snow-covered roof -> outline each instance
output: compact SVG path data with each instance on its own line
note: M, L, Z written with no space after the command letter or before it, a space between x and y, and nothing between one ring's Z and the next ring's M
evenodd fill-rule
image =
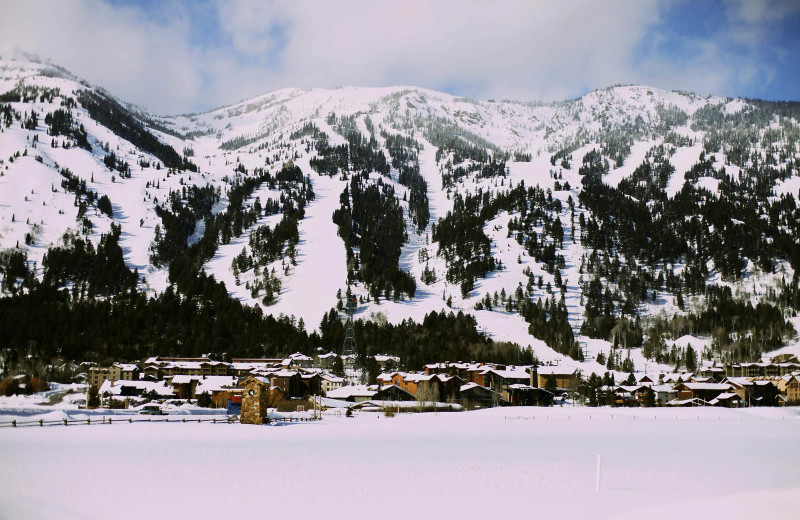
M203 376L199 375L176 375L172 377L171 382L173 384L189 384L193 381L199 381L203 379Z
M231 369L238 371L249 371L273 366L273 362L268 362L235 362L231 364Z
M460 386L460 391L464 392L473 388L478 387L488 390L490 390L476 383L472 382L471 382Z
M320 376L327 381L333 383L344 383L344 378L327 373L324 373Z
M505 379L530 380L530 374L522 370L511 369L501 370L492 369L491 372Z
M277 377L289 378L299 374L299 372L294 370L279 370L274 372L270 375Z
M327 392L327 397L333 399L346 399L350 397L371 397L375 395L376 391L375 387L364 385L347 385Z
M669 385L654 385L650 387L654 392L659 393L676 393L677 391L673 386Z
M161 396L173 396L174 392L172 388L166 385L164 381L153 382L149 381L128 381L122 380L114 382L105 380L98 391L99 394L102 395L107 393L111 395L121 395L123 388L133 388L140 390L144 393L148 393L154 391Z
M716 390L723 391L731 389L731 385L724 383L712 383L700 382L698 383L682 383L685 387L691 390Z
M573 367L561 366L556 365L554 366L540 366L536 369L539 375L560 375L565 376L574 375L578 369Z
M519 390L539 390L546 391L546 390L524 384L512 384L508 386L510 389Z
M632 394L635 393L645 387L642 385L619 385L618 388L623 390L624 391Z
M752 386L754 382L745 377L726 377L724 382L734 385L742 387Z
M206 392L210 393L216 391L227 389L230 389L237 386L238 377L230 376L209 376L199 381L195 391L196 395Z

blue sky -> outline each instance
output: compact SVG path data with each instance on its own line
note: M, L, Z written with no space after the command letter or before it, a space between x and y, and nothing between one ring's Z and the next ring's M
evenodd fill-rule
M561 2L441 0L370 1L354 0L290 2L201 0L190 2L171 0L67 0L52 2L0 0L0 47L14 46L50 59L123 98L159 113L199 111L234 102L282 87L311 87L413 85L479 98L549 100L570 98L614 84L638 84L717 95L800 101L800 0L736 0L714 1L664 0L565 0Z

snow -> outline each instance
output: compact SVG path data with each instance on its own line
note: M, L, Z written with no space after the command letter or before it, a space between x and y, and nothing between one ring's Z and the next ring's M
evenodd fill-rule
M506 232L510 215L503 213L485 227L495 259L503 262L504 270L491 273L464 299L458 286L445 281L446 262L437 256L438 245L431 241L431 226L453 208L452 194L442 189L440 166L435 159L436 149L422 138L424 122L438 119L454 125L505 150L531 154L531 162L509 162L509 176L505 180L465 178L456 187L459 192L498 191L523 181L526 185L554 189L554 172L571 185L570 191L553 191L553 198L577 200L580 187L579 165L584 153L599 146L597 139L601 119L608 129L631 124L638 115L648 124L659 122L659 107L677 107L690 115L703 105L722 105L727 114L746 109L746 101L666 91L646 86L623 86L596 90L577 100L545 104L470 100L416 87L401 86L376 88L282 89L202 114L154 118L161 124L179 133L193 132L197 137L185 139L151 130L177 150L190 147L201 172L169 175L166 169L140 168L138 158L160 162L91 120L81 106L73 109L73 118L85 125L93 150L52 148L43 123L44 115L59 107L61 102L10 103L20 114L35 109L40 117L36 131L23 130L16 120L0 140L0 250L19 246L40 269L47 247L61 244L64 232L78 230L73 194L63 192L56 165L68 168L87 181L87 187L112 199L115 222L123 227L120 243L128 266L139 271L145 288L156 294L168 287L167 270L150 265L149 250L159 219L155 213L155 199L163 203L170 191L189 185L219 187L223 196L214 213L227 207L226 192L235 167L276 169L292 158L312 180L316 197L306 208L306 217L300 222L297 264L284 271L279 260L271 264L283 285L275 304L267 307L244 286L253 272L243 273L238 287L230 263L246 246L253 226L278 224L281 215L266 216L228 245L221 245L204 269L225 285L232 296L249 305L260 305L266 314L301 317L308 331L317 329L323 315L336 305L336 291L346 290L346 253L331 217L346 182L314 174L309 165L310 155L299 141L288 141L288 134L311 122L327 134L332 146L346 142L325 122L328 114L355 115L358 127L364 132L367 113L377 129L411 136L421 144L420 172L427 182L431 221L420 234L408 224L409 241L402 247L400 267L413 275L418 285L414 300L370 302L360 305L355 318L384 320L394 323L410 318L418 322L431 312L465 312L474 315L480 328L495 341L512 341L531 348L540 361L580 367L584 373L606 371L594 361L596 354L610 350L607 342L576 336L588 357L583 365L566 358L530 335L522 317L499 309L476 311L475 304L486 294L504 290L509 294L527 281L522 271L527 268L546 283L553 280ZM3 55L18 60L0 59L0 93L24 79L25 84L60 88L63 98L86 86L67 73L49 78L41 75L50 66L31 62L17 53ZM565 300L573 330L578 332L583 316L578 282L581 256L588 251L569 233L567 204L560 217L565 229L563 277L569 282ZM692 138L696 145L677 148L669 160L676 168L665 189L670 197L682 189L685 172L698 161L705 132L691 130L689 122L674 132ZM629 156L603 179L613 187L630 175L660 138L644 137L634 142ZM752 271L734 291L755 300L766 293L781 276L791 277L791 273L757 276ZM115 179L102 162L105 144L131 166L131 179ZM671 297L643 305L642 315L681 313ZM95 227L87 237L96 244L101 234L108 231L112 220L90 208L88 214ZM550 155L567 146L576 146L569 170L549 164ZM795 175L776 185L775 196L800 193L800 177ZM418 260L423 248L429 253L428 266L436 271L436 282L429 286L420 281L426 263ZM258 138L250 145L233 151L220 149L221 144L237 137ZM277 199L281 194L262 185L245 204L251 204L256 197ZM635 350L630 355L637 369L655 365ZM701 177L696 185L717 192L719 180ZM713 167L721 169L727 160L719 152ZM407 189L389 179L400 199ZM9 157L28 148L28 155L10 162ZM25 245L25 233L35 235L34 245ZM727 164L726 172L735 177L740 169ZM543 290L535 289L533 299L549 297ZM712 272L710 282L729 285ZM367 294L363 287L353 287L357 295ZM195 240L204 226L198 221ZM33 148L33 136L41 141ZM452 308L445 303L452 296Z
M306 207L306 216L299 224L300 243L298 245L297 265L290 277L298 283L286 283L277 303L267 310L275 315L281 313L302 318L309 329L317 328L324 314L337 305L336 292L346 285L347 274L346 257L344 243L338 235L338 229L331 219L332 212L339 208L339 196L347 183L324 176L313 176L313 186L316 199Z
M0 517L20 519L58 518L91 519L107 518L110 510L118 520L147 517L213 519L268 512L273 517L406 518L411 510L428 517L477 517L489 515L531 515L570 518L660 518L722 516L729 518L796 518L797 494L800 490L800 452L790 449L800 434L798 409L599 409L565 408L506 408L471 412L399 414L390 419L379 413L327 414L321 422L263 426L218 424L144 423L62 427L0 428L0 469L10 476L0 490ZM601 491L595 492L596 455L602 455Z

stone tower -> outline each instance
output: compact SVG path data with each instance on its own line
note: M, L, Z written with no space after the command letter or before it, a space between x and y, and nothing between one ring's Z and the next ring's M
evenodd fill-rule
M244 381L243 386L242 404L240 420L241 424L263 424L268 422L267 409L268 411L269 385L269 381L264 378L255 377L251 377Z

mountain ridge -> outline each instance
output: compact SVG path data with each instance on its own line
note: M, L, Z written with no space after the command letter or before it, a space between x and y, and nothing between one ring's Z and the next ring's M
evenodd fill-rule
M598 174L601 186L624 190L631 201L647 196L654 211L682 192L686 182L718 194L730 180L773 163L778 171L761 206L798 192L796 117L737 98L706 97L643 86L616 86L591 92L577 99L543 105L512 101L477 101L416 87L282 89L200 114L157 116L120 101L132 124L173 150L182 161L176 168L90 117L79 91L95 92L104 104L117 98L76 78L40 72L56 66L4 60L0 62L0 97L18 116L0 138L0 157L18 158L5 164L4 194L26 194L24 202L5 200L0 212L0 248L25 251L39 278L47 249L63 243L67 231L99 244L100 236L121 225L119 240L126 266L139 272L141 289L159 295L175 283L167 262L157 266L152 257L168 240L178 236L180 256L197 244L210 249L192 260L226 287L231 296L270 315L293 315L315 330L349 285L361 301L358 317L399 323L409 317L420 323L429 312L464 311L494 338L531 346L541 361L574 363L565 353L589 359L578 366L597 371L604 369L597 357L609 358L614 342L583 335L589 291L585 266L596 247L587 246L574 220L598 221L598 215L578 201L593 186L584 182ZM739 291L754 283L750 300L756 302L781 289L779 279L796 278L788 245L766 272L746 260L740 276L725 280L712 261L706 283ZM648 319L659 314L686 314L677 300L685 289L637 299L629 318ZM467 246L462 236L445 240L442 224L462 225L453 211L472 199L481 231ZM403 233L371 229L358 213L398 209ZM611 291L611 316L624 325L625 288L604 276L600 283ZM65 180L65 167L97 197L55 187ZM549 303L535 338L530 332L537 311L520 304L524 301ZM52 117L57 110L70 111L71 126L53 136ZM567 322L582 353L543 330L562 330ZM622 266L634 265L618 247L600 248L608 262L619 256ZM541 203L541 217L522 225L525 212ZM686 181L706 154L720 157ZM270 241L282 221L288 238L278 245ZM481 268L473 261L474 247L488 248ZM373 209L360 208L355 196L375 197ZM708 300L705 290L690 297L699 310ZM103 195L111 202L110 216L95 206ZM738 141L749 131L759 140L748 148ZM640 348L630 354L636 366L648 361ZM51 123L31 122L31 111L51 118ZM26 86L36 99L14 101L14 91L24 96ZM665 275L668 266L656 264L644 271ZM506 295L487 306L486 296L501 291ZM689 266L680 261L670 271L680 276ZM556 299L558 292L544 286L563 287L563 309ZM173 217L186 229L171 236ZM712 349L711 338L700 338L698 348ZM91 151L78 146L80 127ZM774 245L777 236L770 230L762 242ZM202 241L210 228L219 237ZM374 265L359 265L368 253ZM563 238L553 235L556 219ZM542 189L522 195L521 187ZM84 216L70 218L75 206ZM386 235L397 239L380 245Z

